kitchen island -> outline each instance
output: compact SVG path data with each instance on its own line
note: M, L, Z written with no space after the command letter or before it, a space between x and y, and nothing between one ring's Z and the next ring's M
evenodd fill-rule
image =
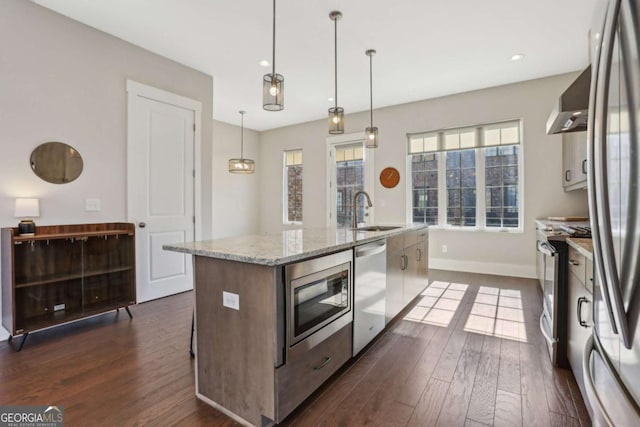
M409 303L426 285L427 245L427 230L423 225L379 231L366 231L343 229L294 229L272 234L258 234L239 237L164 246L165 250L194 254L196 341L196 396L245 425L266 426L281 421L352 356L352 304L348 303L348 310L331 324L335 329L328 336L324 329L312 330L299 342L291 341L293 327L288 325L296 314L288 305L293 297L286 283L287 270L309 260L322 264L324 260L339 259L349 273L339 272L333 275L340 290L340 283L348 283L348 300L352 298L352 282L353 248L371 242L387 240L396 253L402 253L402 269L408 271L409 247L415 250L424 266L413 270L426 272L421 287L411 289L413 297L404 299ZM398 288L398 274L388 275L387 284ZM331 300L323 300L324 307L341 306L333 295ZM330 288L333 284L324 279L319 282ZM307 293L299 298L314 298ZM329 271L338 267L322 267ZM322 340L312 340L325 334Z

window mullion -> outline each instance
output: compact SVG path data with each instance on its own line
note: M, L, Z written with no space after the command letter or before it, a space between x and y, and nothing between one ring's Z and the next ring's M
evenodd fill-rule
M477 195L476 199L477 215L477 227L481 230L486 228L485 220L486 210L485 177L485 157L483 148L476 148L476 160L477 164L476 175L476 187Z
M446 152L441 151L437 153L438 165L438 225L442 227L446 226L447 222L447 214L446 205L447 201L446 174Z

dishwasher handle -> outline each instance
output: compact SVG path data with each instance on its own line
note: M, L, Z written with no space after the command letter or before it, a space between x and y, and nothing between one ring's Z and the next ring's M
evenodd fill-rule
M357 247L355 252L356 258L360 258L377 254L381 253L386 251L386 241L382 240L382 241L375 242L370 244L362 245Z

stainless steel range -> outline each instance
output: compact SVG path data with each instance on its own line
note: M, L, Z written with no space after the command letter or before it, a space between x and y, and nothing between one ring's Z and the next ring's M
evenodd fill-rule
M568 223L540 220L536 222L537 228L537 239L536 243L538 279L543 293L543 307L540 319L540 330L545 338L552 363L556 366L563 367L568 367L567 352L567 310L568 288L568 246L566 242L566 237L591 237L591 231L588 222L582 222Z

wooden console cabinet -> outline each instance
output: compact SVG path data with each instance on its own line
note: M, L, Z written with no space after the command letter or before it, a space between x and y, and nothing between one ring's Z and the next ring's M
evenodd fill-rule
M133 224L123 223L103 223L97 224L46 226L37 227L35 236L19 236L17 228L2 228L0 241L2 261L2 324L13 336L22 335L26 338L29 332L131 305L136 303L135 270L135 229Z

